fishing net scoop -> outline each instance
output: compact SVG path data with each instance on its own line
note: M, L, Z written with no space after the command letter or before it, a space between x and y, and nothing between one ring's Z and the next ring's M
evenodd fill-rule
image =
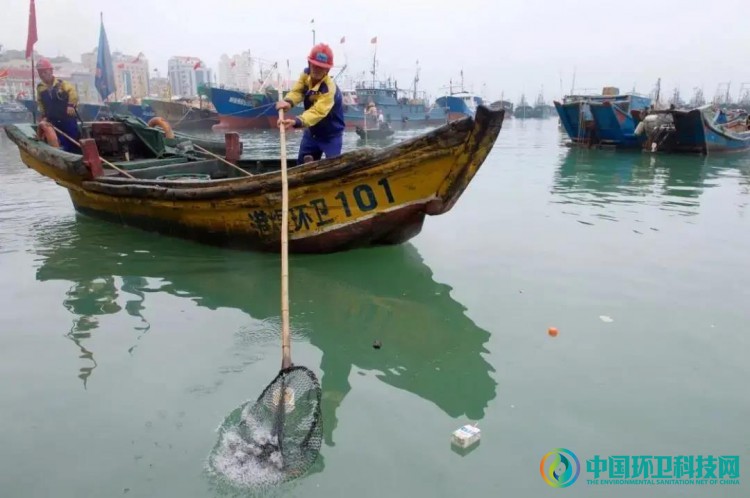
M314 463L320 451L322 439L321 389L318 379L309 368L292 365L289 319L288 273L288 223L289 209L285 133L284 127L280 123L282 194L281 264L281 313L282 359L281 370L254 403L248 403L242 410L239 423L223 433L219 451L214 460L214 467L233 481L248 485L263 484L275 484L302 476ZM279 110L279 124L283 118L283 110ZM283 92L279 91L279 101Z

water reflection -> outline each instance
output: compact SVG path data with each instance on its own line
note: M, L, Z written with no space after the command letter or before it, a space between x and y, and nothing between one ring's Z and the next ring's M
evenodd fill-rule
M571 148L560 152L560 166L555 171L552 190L556 203L605 207L610 204L620 205L643 204L656 205L663 209L686 215L698 214L699 199L706 189L717 186L719 178L728 177L738 178L741 184L747 182L750 160L745 156L657 155Z
M323 394L326 444L333 445L337 410L353 387L349 376L370 371L384 383L426 399L450 416L481 420L489 401L495 397L496 383L490 375L494 370L485 358L489 334L467 317L465 308L450 296L451 287L433 280L432 273L412 244L319 256L293 256L290 276L292 324L298 333L323 352L319 368ZM220 250L125 229L80 216L75 222L62 227L50 227L39 235L41 263L36 275L39 281L64 280L74 284L64 299L65 306L77 315L73 335L81 349L97 325L97 316L122 312L117 295L123 292L130 297L123 310L141 321L140 335L148 331L148 323L141 313L149 293L162 292L194 300L198 305L209 309L236 308L259 320L276 321L279 313L279 272L277 256ZM371 347L376 339L382 343L381 350ZM87 350L87 358L93 362L94 354Z
M71 288L66 292L66 297L63 302L63 306L74 315L73 324L66 336L78 347L81 353L79 357L85 360L85 364L80 369L78 377L82 380L85 389L88 379L97 365L92 352L84 347L83 342L91 337L92 331L98 328L98 316L120 312L121 308L116 302L118 295L114 277L110 276L90 280L75 282Z

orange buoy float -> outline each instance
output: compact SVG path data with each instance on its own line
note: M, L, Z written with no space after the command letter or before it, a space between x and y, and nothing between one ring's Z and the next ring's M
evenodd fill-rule
M40 121L37 126L37 137L52 147L59 148L60 146L59 140L52 124L46 121Z
M167 139L174 139L175 136L170 124L163 118L158 116L150 119L147 123L149 127L154 127L161 128L164 132Z
M549 327L548 330L548 335L552 337L556 337L558 334L558 329L555 327Z

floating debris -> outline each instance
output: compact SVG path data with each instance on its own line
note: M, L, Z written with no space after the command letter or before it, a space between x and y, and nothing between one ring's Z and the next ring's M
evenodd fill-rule
M475 445L480 440L481 432L476 423L472 425L467 424L454 431L452 435L452 444L462 449L467 449Z

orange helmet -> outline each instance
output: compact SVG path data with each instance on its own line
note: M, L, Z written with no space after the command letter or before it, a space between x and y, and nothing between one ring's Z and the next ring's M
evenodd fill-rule
M45 58L42 58L37 62L36 67L37 70L52 69L53 69L53 67L49 60Z
M308 57L309 63L319 67L329 69L333 67L334 63L334 57L331 48L326 44L321 43L314 46L311 51Z

